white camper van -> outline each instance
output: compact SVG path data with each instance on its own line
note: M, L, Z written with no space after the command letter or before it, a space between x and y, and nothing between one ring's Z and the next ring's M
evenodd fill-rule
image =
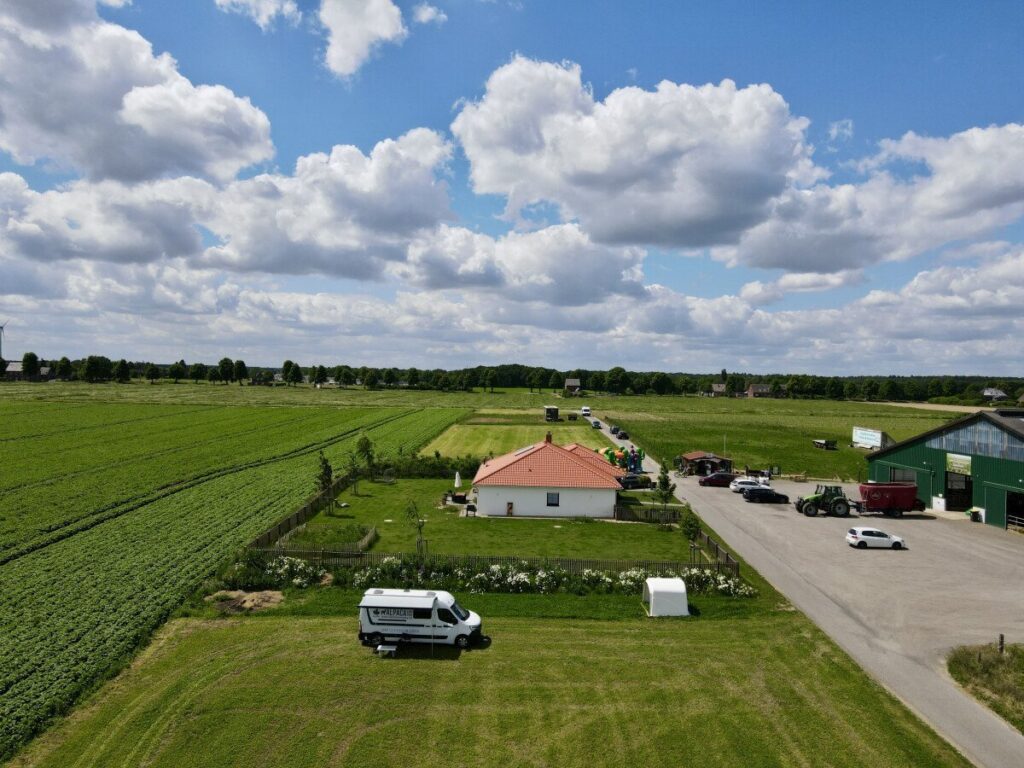
M591 408L588 406L582 406L580 409L580 414L584 417L591 417Z
M359 605L360 628L358 637L362 643L375 646L388 641L453 644L461 649L481 640L481 617L474 612L463 609L448 591L387 589L375 588L366 591Z

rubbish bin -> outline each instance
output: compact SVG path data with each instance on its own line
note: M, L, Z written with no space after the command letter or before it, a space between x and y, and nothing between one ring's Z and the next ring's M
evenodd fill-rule
M968 510L971 522L982 522L981 512L978 508L972 508Z

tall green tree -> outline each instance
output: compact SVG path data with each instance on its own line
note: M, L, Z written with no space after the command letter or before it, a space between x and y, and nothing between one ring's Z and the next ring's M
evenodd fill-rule
M676 489L676 484L671 482L667 468L667 464L663 462L661 465L657 482L654 492L655 498L662 503L663 510L667 510L667 506L674 498L674 493Z
M70 360L65 355L57 362L55 374L59 380L67 380L71 378L73 374L73 367Z
M162 376L160 370L154 363L149 363L145 366L144 373L144 377L152 383L153 383Z
M331 511L334 507L334 498L329 496L333 486L334 476L333 467L321 449L318 456L317 469L315 480L315 493L320 494L327 494Z
M375 458L375 451L374 446L370 438L363 432L358 439L355 448L356 453L363 461L368 471L372 474Z
M208 367L202 363L194 363L190 368L189 376L193 381L197 383L200 381L205 380L208 374Z
M125 359L121 359L114 365L112 373L114 380L119 383L129 383L131 376L131 370L129 365Z
M622 394L625 390L627 386L627 380L625 368L620 367L614 367L607 372L606 377L605 384L608 391L618 394Z
M218 367L211 367L208 372L207 379L211 384L215 384L221 381L220 371Z
M328 376L326 368L322 365L317 365L314 370L312 378L313 383L321 385L326 384Z
M244 380L249 378L249 372L246 363L241 359L233 361L232 374L234 379L241 386Z
M406 382L409 387L412 388L419 386L420 382L420 372L417 368L409 368L406 374Z
M286 359L282 365L282 380L287 384L291 382L291 370L295 364L290 359Z
M394 387L394 386L398 380L398 374L396 368L390 367L385 369L382 376L385 386L390 387Z
M298 363L294 363L289 369L287 381L288 383L297 385L304 383L304 375L301 367Z
M234 363L229 357L223 357L218 364L218 368L221 380L226 384L234 380L233 378L234 372Z
M188 370L184 360L181 360L172 364L168 368L168 377L172 379L175 384L177 384L179 380L184 378L188 375Z
M366 389L374 389L378 384L380 380L380 375L377 369L373 368L369 368L362 380Z
M89 356L81 363L80 370L80 377L85 381L91 383L109 380L112 376L113 364L109 359L103 356Z
M0 356L0 375L4 374L7 370L8 362Z
M496 372L492 369L488 369L485 374L484 379L484 385L488 388L491 393L493 393L497 377Z
M22 363L22 374L25 379L33 379L39 377L40 365L38 356L33 352L27 352L23 354Z

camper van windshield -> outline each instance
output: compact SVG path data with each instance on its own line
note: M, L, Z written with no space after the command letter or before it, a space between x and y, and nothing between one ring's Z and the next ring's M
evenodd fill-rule
M458 616L460 620L464 621L469 618L469 612L459 606L457 602L453 602L451 608L454 613Z

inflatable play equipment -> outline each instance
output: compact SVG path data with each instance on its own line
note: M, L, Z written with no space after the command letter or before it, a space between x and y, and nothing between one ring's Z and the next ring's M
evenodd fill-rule
M609 447L602 452L611 464L618 466L630 473L642 473L642 468L643 460L645 456L643 449L638 449L631 447L628 451L623 448L615 448Z

